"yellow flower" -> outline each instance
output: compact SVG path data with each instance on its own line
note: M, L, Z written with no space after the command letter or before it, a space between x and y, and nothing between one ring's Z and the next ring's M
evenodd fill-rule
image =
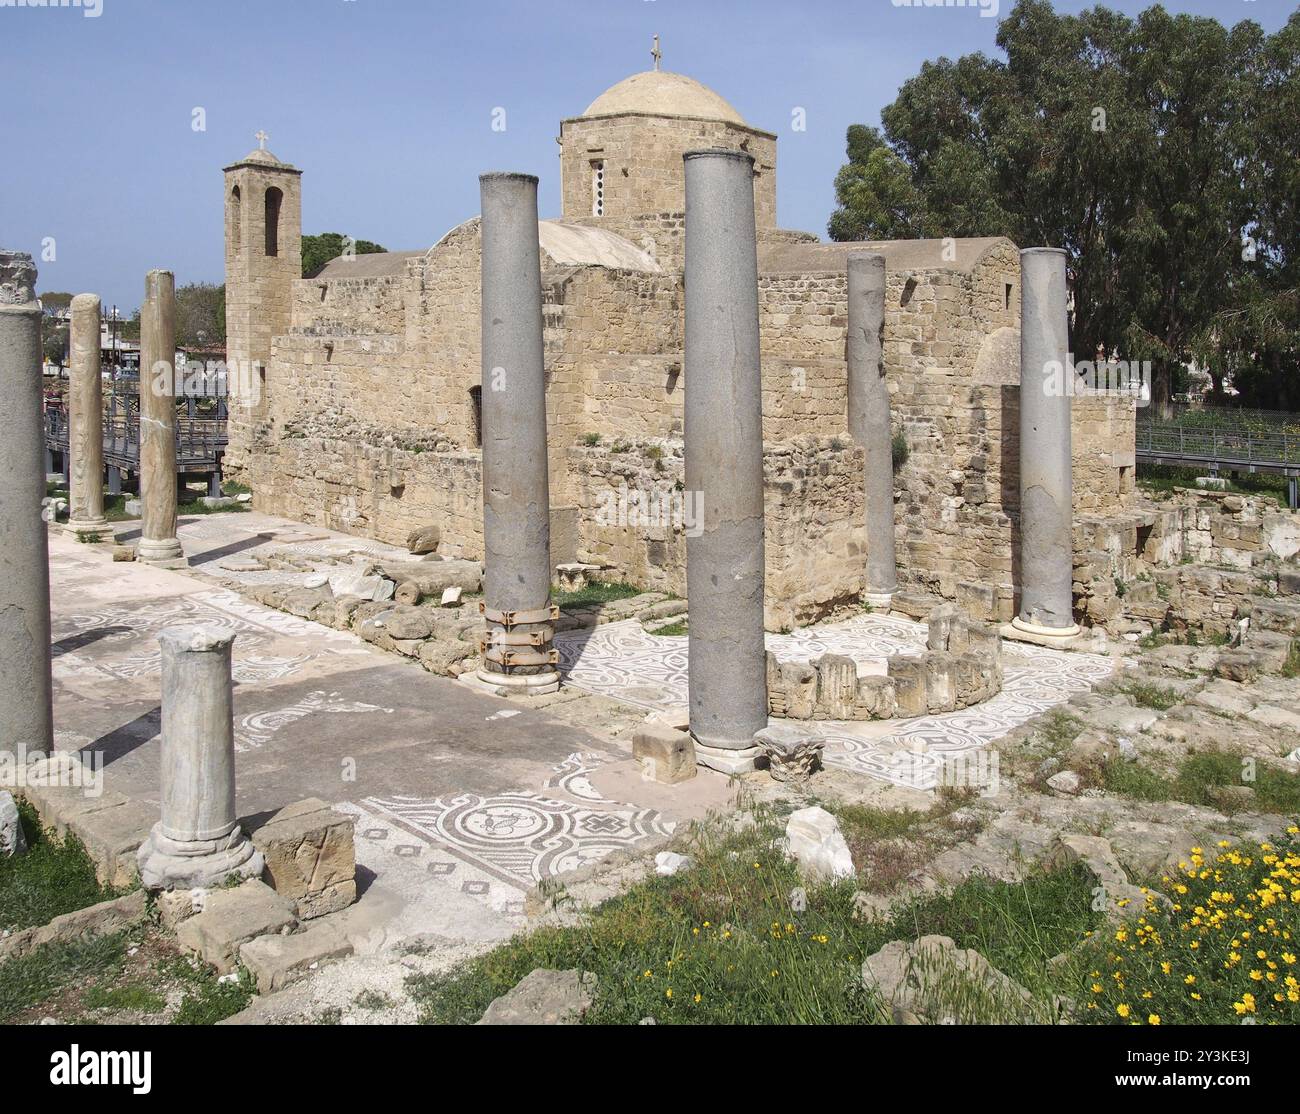
M1130 1007L1126 1004L1121 1003L1116 1008L1117 1014L1122 1018L1127 1018L1130 1013Z
M667 1000L673 998L673 991L671 987L668 987L665 992Z
M652 971L648 969L643 972L643 979L648 979L652 977Z
M1148 1017L1148 1024L1155 1026L1160 1024L1161 1020L1159 1014L1151 1013Z
M1191 974L1185 976L1184 981L1186 985L1193 985L1196 981L1196 976Z
M697 992L694 996L694 1003L699 1004L702 1000L702 995Z

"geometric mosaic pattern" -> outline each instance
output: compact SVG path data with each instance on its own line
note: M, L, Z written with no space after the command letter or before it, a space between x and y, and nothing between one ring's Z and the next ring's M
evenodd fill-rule
M457 859L467 862L505 885L526 891L539 881L598 860L616 850L632 848L642 841L670 836L676 824L663 819L657 810L629 808L597 809L521 791L485 797L467 793L445 799L391 798L367 798L359 803L363 809L439 845Z
M1004 690L988 701L967 709L910 719L869 722L808 721L808 730L826 739L825 763L902 785L929 790L939 784L945 761L993 742L1026 721L1090 688L1113 672L1113 662L1107 656L1056 650L1003 640ZM658 637L644 633L636 619L555 635L565 684L655 711L682 711L687 705L687 636ZM866 614L838 623L820 625L785 634L767 634L766 645L781 661L809 661L827 652L850 655L858 664L860 673L884 672L884 660L892 654L919 655L925 648L927 626L904 618Z
M313 691L292 705L245 715L235 720L235 751L242 753L264 746L281 728L309 716L323 714L352 714L375 713L393 715L394 709L346 699L339 692Z
M176 626L201 626L219 633L236 635L232 671L235 682L247 684L280 680L297 674L306 664L322 656L319 650L308 649L287 655L270 652L272 643L287 636L305 647L352 645L348 636L248 601L225 589L196 592L187 596L143 602L133 605L94 604L72 612L60 611L53 618L53 642L69 644L56 650L53 665L55 676L100 676L124 681L159 674L160 652L156 636L165 628ZM78 652L78 642L95 647L93 655Z

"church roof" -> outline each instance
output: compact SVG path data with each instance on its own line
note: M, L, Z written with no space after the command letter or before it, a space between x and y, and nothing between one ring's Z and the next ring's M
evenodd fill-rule
M557 220L539 221L539 244L543 254L542 266L594 266L658 274L661 269L653 257L626 239L608 230ZM339 258L329 261L313 278L326 280L353 278L365 279L405 275L408 260L428 256L427 250L360 254L350 259ZM477 222L477 217L452 230L444 240Z
M971 271L994 245L1010 242L1000 237L931 239L865 242L805 243L759 243L759 271L766 274L844 271L848 254L868 252L884 255L887 267L894 271L946 270Z
M653 70L633 75L613 86L594 101L582 115L587 117L626 114L641 114L718 119L745 126L745 121L735 108L720 95L692 78L679 74Z

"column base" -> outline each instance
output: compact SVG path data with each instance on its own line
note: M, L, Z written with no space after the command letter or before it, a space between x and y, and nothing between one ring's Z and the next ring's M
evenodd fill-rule
M863 593L862 602L868 605L875 611L890 611L894 589L887 592L878 592L868 591Z
M1061 628L1048 627L1032 623L1017 617L1008 624L1003 625L1000 629L1000 633L1003 637L1013 640L1057 648L1068 648L1079 641L1086 641L1082 629L1076 624Z
M697 764L727 774L736 774L750 772L757 768L757 761L764 754L760 746L752 746L741 749L720 748L704 745L695 739L695 752Z
M209 888L222 885L232 877L242 880L261 876L265 863L264 858L238 826L226 836L216 840L176 841L165 835L160 822L155 825L137 853L142 885L149 890Z
M115 532L106 519L101 518L94 520L70 520L59 527L64 534L76 540L81 540L92 543L115 540Z
M174 539L160 540L142 539L137 544L137 561L165 568L179 568L188 567L189 563L178 540Z
M500 690L499 695L544 695L556 692L560 686L560 674L553 670L544 673L523 675L495 673L480 668L474 675L475 679L490 687Z

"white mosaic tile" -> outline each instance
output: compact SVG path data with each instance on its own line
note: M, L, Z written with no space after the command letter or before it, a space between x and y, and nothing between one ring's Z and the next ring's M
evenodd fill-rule
M807 726L826 739L825 763L902 785L929 789L938 784L946 759L987 745L1028 720L1086 690L1111 674L1114 664L1106 656L1062 651L1003 641L1004 688L995 698L973 708L912 719L863 723L822 721ZM567 685L656 711L679 711L687 706L687 636L656 637L645 633L635 619L556 635L561 670ZM843 622L806 628L787 634L767 634L767 647L783 661L809 661L827 652L850 655L868 670L893 654L919 655L926 646L926 626L900 617L867 614Z

